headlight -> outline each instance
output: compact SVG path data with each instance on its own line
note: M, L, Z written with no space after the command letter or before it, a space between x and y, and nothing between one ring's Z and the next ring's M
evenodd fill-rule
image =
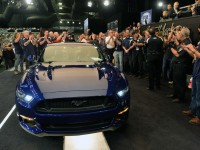
M117 92L117 94L119 97L123 97L129 90L129 88L127 86L126 88L122 90Z
M31 95L27 95L23 92L18 89L16 91L16 96L22 101L29 103L33 100L33 97Z

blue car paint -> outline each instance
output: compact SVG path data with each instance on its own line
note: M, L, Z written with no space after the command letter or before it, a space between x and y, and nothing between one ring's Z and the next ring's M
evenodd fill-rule
M40 101L44 100L43 94L40 90L36 82L35 81L35 77L38 81L36 69L39 71L43 70L44 71L48 71L48 77L52 79L51 73L52 69L61 69L64 67L86 67L84 66L61 66L53 68L54 67L48 68L40 64L38 64L30 68L23 82L22 81L17 85L17 89L21 90L25 93L33 96L34 98L30 103L22 102L16 95L16 103L19 116L20 115L26 116L32 118L34 118L36 122L36 126L32 127L27 124L21 119L19 119L19 122L23 129L24 129L28 132L37 136L65 135L78 134L97 132L100 131L113 130L123 125L126 121L128 117L128 111L123 115L121 121L116 121L115 118L122 117L117 114L126 107L130 108L130 91L124 96L120 98L116 93L121 90L122 90L128 86L127 79L123 78L119 70L112 65L107 63L102 62L99 66L91 65L90 67L98 68L99 78L100 79L107 74L108 87L107 92L107 96L111 96L118 100L118 104L113 109L105 110L100 110L93 112L89 112L58 114L38 114L35 110L35 105ZM82 122L82 123L95 121L107 119L108 117L111 121L107 124L93 128L88 127L78 130L56 130L58 129L52 130L45 130L41 124L56 123L61 123L59 124ZM123 101L123 107L121 105Z

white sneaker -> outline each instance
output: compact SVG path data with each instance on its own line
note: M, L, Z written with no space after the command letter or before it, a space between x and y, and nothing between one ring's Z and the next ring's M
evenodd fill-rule
M14 72L15 75L18 75L19 73L16 69Z
M173 84L173 81L170 81L167 83L172 84Z

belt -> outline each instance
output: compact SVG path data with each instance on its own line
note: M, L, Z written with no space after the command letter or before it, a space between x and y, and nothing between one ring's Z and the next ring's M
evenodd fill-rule
M146 53L149 55L162 55L159 53Z
M184 62L176 61L175 64L180 64Z

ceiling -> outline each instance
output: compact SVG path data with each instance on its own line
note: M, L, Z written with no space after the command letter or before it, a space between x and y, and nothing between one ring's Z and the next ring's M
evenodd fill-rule
M152 0L109 0L111 4L107 7L103 5L104 0L0 0L0 23L1 21L0 27L39 27L43 26L44 27L64 25L73 26L81 26L86 18L95 18L108 20L111 17L120 13L123 13L123 17L130 16L125 20L129 21L131 18L131 21L135 20L139 20L140 12L147 9L151 8L156 7L156 2L161 0L156 0L155 3L152 3ZM93 4L92 7L88 7L88 1L92 1ZM169 0L164 3L172 2L174 0ZM26 3L29 2L29 4Z
M89 17L92 18L97 18L106 19L118 12L122 10L123 7L119 7L127 0L119 0L110 0L110 5L106 7L103 4L103 0L91 0L93 4L92 7L88 7L88 0L6 0L0 0L0 22L4 22L0 26L41 26L41 24L44 26L49 26L50 24L54 24L60 22L67 22L65 23L72 22L78 22L78 24L83 23L83 19L84 20ZM30 3L28 4L27 5L27 1Z

